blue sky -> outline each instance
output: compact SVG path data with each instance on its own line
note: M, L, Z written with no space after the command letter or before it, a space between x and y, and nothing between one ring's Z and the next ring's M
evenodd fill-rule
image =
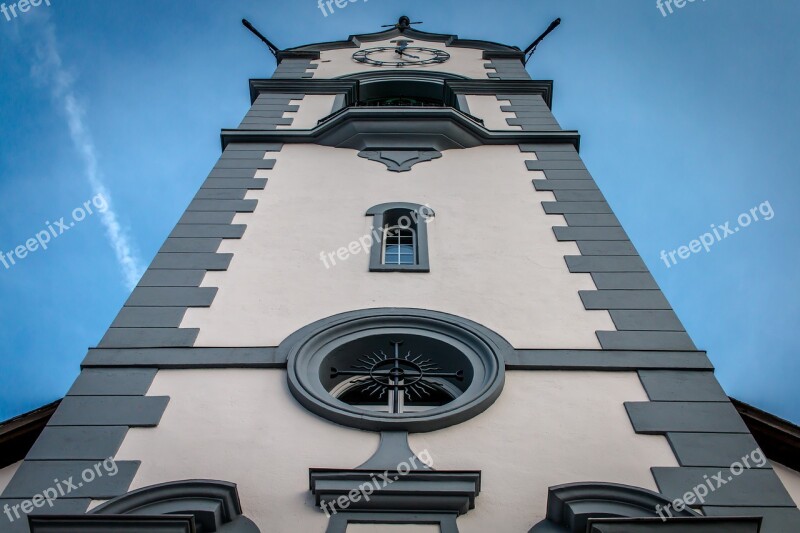
M797 101L800 49L796 33L800 4L786 0L698 0L664 17L653 0L419 1L357 0L325 18L313 0L273 1L52 0L9 21L0 14L0 251L10 251L80 207L103 187L112 209L91 215L8 269L0 263L0 421L60 398L73 381L88 347L97 343L128 296L130 279L151 260L219 155L219 129L236 125L249 107L247 79L271 76L275 64L268 52L238 21L246 17L280 47L289 47L374 31L404 14L425 22L420 29L527 46L555 17L564 24L543 43L529 67L533 78L555 80L554 111L563 127L581 131L583 157L640 252L699 347L707 351L728 394L800 423L798 272L798 210L791 205L800 191L795 160L800 131ZM674 250L718 226L767 201L775 214L668 269L659 257L661 250Z

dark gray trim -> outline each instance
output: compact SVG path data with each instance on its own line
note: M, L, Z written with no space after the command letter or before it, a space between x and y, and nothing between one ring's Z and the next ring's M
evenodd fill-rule
M405 512L360 512L356 513L344 512L331 516L326 533L346 533L349 524L418 524L439 525L439 533L459 533L456 521L457 513L444 514L430 513L413 513Z
M22 513L20 507L24 501L28 501L28 498L20 499L0 499L0 509L4 510L7 504L11 510L14 521L10 522L8 518L5 514L0 515L0 522L3 533L30 533L30 528L28 519ZM88 498L78 499L66 499L60 498L52 501L52 509L47 503L40 508L34 508L29 517L35 517L46 515L77 514L84 513L92 500ZM13 510L15 505L19 511L20 519L15 518ZM68 533L76 533L74 530Z
M663 518L635 518L625 519L595 518L587 520L588 533L650 533L654 531L666 533L761 533L761 517L696 517L694 518L668 518L664 522Z
M381 474L387 475L386 470L340 470L311 468L309 472L310 488L317 506L330 509L337 507L336 500L369 485L374 489L368 500L364 498L358 500L350 499L349 512L369 511L376 512L443 513L464 514L475 507L475 500L480 492L481 484L481 471L445 471L423 470L400 471L396 468L388 470L388 477L394 481L390 485L380 484L376 490L374 485L379 482Z
M610 273L592 272L591 275L596 287L600 290L623 290L627 289L634 290L646 290L650 289L657 290L658 286L651 274L649 272L629 273Z
M187 480L160 484L136 490L118 497L95 508L86 515L42 517L32 521L34 533L86 531L93 532L124 531L133 533L143 531L173 532L182 531L189 533L197 532L258 533L258 529L253 522L243 516L236 485L227 482L206 480Z
M336 100L342 108L353 105L357 102L358 96L359 82L355 79L325 79L301 80L251 79L249 83L251 100L254 108L267 99L275 99L279 101L285 98L298 100L309 94L334 94L338 96ZM337 111L336 104L332 110Z
M751 434L705 433L686 433L668 432L666 436L675 455L681 466L729 468L734 462L740 462L760 447ZM755 459L749 463L751 468L769 468L769 464L759 467Z
M257 200L212 200L196 199L191 202L187 209L188 212L196 211L205 212L213 212L218 211L227 212L229 211L239 213L250 213L254 211L257 204Z
M231 224L235 215L233 211L229 212L185 212L183 216L179 220L178 224Z
M506 370L562 370L569 371L590 370L613 371L635 371L639 369L667 369L712 370L713 366L703 351L628 351L600 350L530 350L513 348L506 355ZM132 349L91 349L83 362L83 368L157 368L164 369L187 368L286 368L286 354L282 354L277 347L256 348L166 348Z
M518 58L503 58L495 57L491 62L484 64L485 68L490 69L494 69L495 73L488 73L489 79L512 80L529 80L530 76L525 67L522 60Z
M471 115L466 95L462 94L458 94L456 97L456 108L461 111L467 114Z
M47 426L108 426L151 427L157 426L164 412L169 401L169 397L143 396L66 396Z
M304 59L300 58L292 59L287 58L278 63L273 75L273 79L294 79L313 78L313 72L310 73L306 71L317 68L317 65L311 63L311 59Z
M370 272L416 272L425 273L430 272L427 227L431 220L435 215L433 209L425 205L406 202L391 202L377 205L368 209L365 215L373 217L372 225L369 268ZM392 211L403 211L408 213L402 215L409 217L409 224L413 224L416 231L417 247L417 255L415 265L391 265L383 264L382 256L383 248L383 233L385 214Z
M527 171L567 170L578 170L587 171L587 169L583 162L579 159L560 160L548 159L543 159L539 160L525 160Z
M129 396L144 396L149 389L156 374L156 369L147 368L145 369L107 369L85 370L79 375L67 394L69 396L112 396L116 395Z
M675 401L673 402L625 402L625 406L634 428L637 433L648 434L665 434L671 432L711 433L749 433L735 409L730 403L716 402L687 402Z
M613 214L609 205L605 202L541 202L546 214Z
M558 241L579 241L584 245L590 241L627 241L628 237L624 230L620 227L569 227L557 226L552 228Z
M706 506L702 510L709 516L763 516L762 527L759 533L787 533L800 531L800 511L796 508L756 507L728 507Z
M3 499L30 498L53 486L56 479L62 481L72 481L77 487L58 499L104 499L113 498L126 492L140 464L140 461L116 461L117 472L113 477L101 464L99 468L103 475L98 475L94 467L99 461L24 461L15 475L3 493ZM85 470L91 471L94 475L94 479L90 482L85 482L82 476Z
M506 370L588 370L611 371L635 371L639 369L674 369L697 370L712 370L713 366L704 351L637 351L597 350L533 350L517 349L507 357Z
M99 348L137 348L160 347L192 347L199 333L199 328L176 328L164 327L162 328L110 328L98 344Z
M670 310L609 310L611 317L618 331L684 331L684 328L674 311Z
M682 401L705 402L727 402L728 398L712 372L655 371L643 370L639 372L640 380L651 401Z
M664 350L691 351L697 349L690 337L684 332L646 331L597 331L596 334L601 345L604 349L617 350Z
M173 238L169 237L165 242L159 251L165 253L188 253L193 252L214 253L218 250L223 238L210 238L204 237L194 238L190 237L186 238Z
M557 159L563 157L556 154L563 152L566 152L570 154L577 154L577 148L573 145L565 143L555 144L520 143L519 148L522 153L536 153L538 159L542 160L551 159ZM573 155L564 155L563 159L573 159ZM547 155L539 154L546 151Z
M616 310L620 309L627 310L671 310L671 306L662 293L658 290L609 290L587 291L578 291L584 306L587 310Z
M237 188L232 185L228 185L227 187L203 188L195 195L195 199L210 200L244 200L248 191L248 187L241 187ZM222 181L229 180L238 180L242 178L214 178Z
M741 465L743 469L738 476L734 476L730 469L721 469L723 484L712 478L720 473L720 468L672 467L652 467L651 470L661 493L671 500L681 498L695 487L706 484L706 480L713 484L716 490L709 490L705 500L706 505L756 507L760 506L797 508L779 479L771 469L746 469Z
M178 328L186 312L187 307L124 307L117 316L111 326L113 328Z
M291 105L291 101L304 98L304 93L294 94L288 92L259 95L253 94L251 89L252 106L239 124L239 129L250 130L277 130L277 125L290 126L293 122L293 118L283 118L284 113L296 111L300 106ZM222 157L219 162L229 162L237 159L233 157Z
M583 190L555 189L553 192L557 202L606 202L605 198L599 190Z
M333 113L345 108L347 104L346 99L346 95L342 93L338 93L335 97L331 112Z
M183 507L187 505L194 505L201 501L212 502L218 507L218 518L228 523L241 514L242 510L237 489L235 483L213 480L187 480L159 484L137 489L103 504L93 509L89 514L104 515L117 515L134 513L143 514L167 514L164 512L183 514L184 511L194 511L195 509ZM167 511L163 505L172 506L171 510Z
M379 471L387 469L395 470L401 465L408 465L411 470L421 470L430 471L431 469L412 451L408 442L408 432L402 431L383 431L381 434L379 445L375 453L365 462L357 467L356 470L377 470Z
M390 29L374 33L350 35L347 40L308 44L283 50L278 53L278 60L282 61L287 58L294 58L298 57L319 59L321 51L341 49L353 49L361 47L362 43L367 43L392 39L399 37L414 40L420 40L430 42L441 42L448 47L467 48L478 48L493 55L483 57L487 59L497 57L495 53L507 54L506 58L522 52L518 47L505 45L491 41L460 39L457 35L432 33L410 27L401 29L396 26Z
M587 256L638 256L638 252L630 241L626 240L622 241L601 241L596 240L592 241L576 241L582 255Z
M149 268L156 270L193 270L222 271L227 270L230 263L233 258L233 254L203 253L158 253L155 257Z
M51 426L45 428L39 438L26 457L26 461L79 460L88 460L101 461L115 456L128 430L128 426L77 426L57 427Z
M319 416L346 426L375 431L393 431L426 432L457 424L480 414L493 404L502 390L504 382L504 361L513 349L502 337L480 325L453 315L418 309L380 308L343 313L315 322L290 335L278 348L280 354L287 357L289 390L303 406ZM457 400L421 413L409 413L397 415L369 411L342 402L332 397L321 382L319 365L324 365L335 343L346 337L348 342L381 334L388 331L419 337L438 339L456 346L469 360L474 361L472 378L463 394Z
M546 113L546 116L552 117L550 111L553 95L553 80L532 80L528 77L523 79L509 80L494 79L490 80L445 80L445 102L449 105L453 105L457 100L458 96L471 95L502 95L503 97L498 96L498 100L513 100L519 102L530 102L536 109ZM460 108L464 113L469 111Z
M145 271L145 273L139 282L138 287L199 287L207 271L198 269L196 270L151 270Z
M546 521L530 530L529 533L542 532L551 532L584 533L588 531L587 524L591 518L615 517L620 518L658 517L657 509L670 504L670 500L659 494L643 488L611 483L591 482L587 483L573 483L550 487L548 493ZM698 513L688 509L673 512L675 516L685 518L699 517Z
M256 131L222 130L222 142L224 147L233 142L255 142L272 141L286 143L307 143L360 150L381 149L417 149L421 147L440 151L488 145L504 145L524 143L568 143L578 146L580 137L575 131L490 131L472 117L454 108L438 108L348 107L324 119L315 127L309 130L285 130L273 131L262 128ZM548 178L575 179L592 179L586 171L547 171ZM397 130L397 122L401 119L404 126L401 132Z
M177 224L168 238L175 240L201 238L238 239L242 238L246 229L246 225L203 224Z
M280 355L275 347L252 348L160 348L138 349L91 349L82 363L82 368L147 368L170 369L193 368L286 368L286 355Z
M649 273L649 271L641 258L637 256L633 257L629 256L564 256L570 272L577 273L609 273L618 272Z
M200 288L188 287L136 287L124 306L129 307L182 307L186 308L193 307L209 307L213 301L218 289L214 287L204 287ZM180 239L189 241L193 239Z
M261 190L265 188L267 183L267 178L207 178L203 185L204 188L209 191L216 189L241 188L256 190Z
M405 172L410 171L415 164L441 158L442 156L441 152L434 150L430 151L410 150L381 150L377 151L360 151L358 154L359 157L384 164L388 171L397 172Z
M582 227L616 227L621 225L615 215L600 214L565 214L564 217L569 226Z
M181 515L159 516L100 516L86 515L82 516L68 515L56 515L52 516L38 516L29 518L31 533L137 533L145 531L149 533L196 533L194 517Z

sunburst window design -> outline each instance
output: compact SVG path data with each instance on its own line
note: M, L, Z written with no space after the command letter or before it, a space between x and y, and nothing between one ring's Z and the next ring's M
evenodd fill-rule
M375 431L399 431L418 432L431 431L462 422L484 411L499 396L503 384L505 355L514 350L502 337L479 325L454 316L427 310L390 308L353 311L327 318L306 326L289 337L278 347L278 357L286 357L289 388L300 404L319 416L346 426Z
M390 355L379 349L363 355L347 370L341 370L331 366L330 373L331 379L346 377L330 392L333 396L348 404L375 411L394 414L424 411L448 403L463 393L453 382L463 382L465 375L464 370L444 371L431 357L408 350L401 350L402 340L390 341L392 347Z

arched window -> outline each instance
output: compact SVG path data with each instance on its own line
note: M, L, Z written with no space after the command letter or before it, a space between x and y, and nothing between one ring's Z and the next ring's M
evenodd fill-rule
M372 246L370 256L370 272L390 272L402 271L430 272L427 243L427 225L435 214L430 207L411 203L387 203L375 206L369 209L366 214L373 217Z
M406 227L401 225L389 225L388 223L384 225L383 238L383 250L382 254L383 258L382 263L385 265L414 265L417 255L416 229L410 226Z

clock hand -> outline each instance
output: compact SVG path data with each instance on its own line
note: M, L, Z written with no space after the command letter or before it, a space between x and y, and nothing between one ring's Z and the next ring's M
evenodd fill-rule
M398 49L396 52L397 53L402 56L405 56L416 59L420 59L419 56L417 56L403 52L403 51Z

